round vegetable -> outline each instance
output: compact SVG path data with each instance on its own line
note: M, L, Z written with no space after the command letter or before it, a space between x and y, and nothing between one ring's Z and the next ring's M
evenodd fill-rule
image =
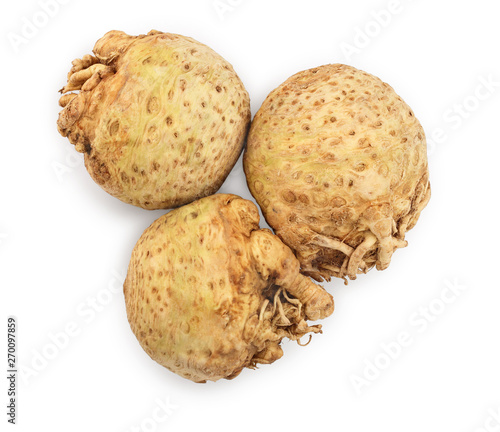
M132 330L143 348L151 358L172 371L195 382L236 377L244 367L254 368L258 363L272 363L284 354L279 344L284 337L297 341L306 334L320 332L321 325L309 326L305 321L324 318L333 312L333 299L324 289L299 273L299 263L289 248L267 229L259 229L259 215L255 204L234 195L217 194L197 201L172 211L156 220L143 234L134 248L124 286L127 314Z
M119 31L110 31L95 44L93 54L74 60L59 104L63 107L57 123L59 132L68 138L78 151L84 153L86 167L94 181L110 194L125 202L148 209L176 207L217 191L237 160L242 148L250 120L249 97L242 83L230 64L208 47L188 37L154 31L135 37Z
M393 253L398 248L406 246L405 235L416 223L430 196L429 178L424 131L410 108L389 86L374 76L346 65L336 64L318 67L298 73L271 92L256 115L252 124L244 157L244 167L249 188L259 204L267 221L284 243L293 249L300 262L304 273L318 280L330 280L331 276L355 278L375 265L380 271L388 267Z

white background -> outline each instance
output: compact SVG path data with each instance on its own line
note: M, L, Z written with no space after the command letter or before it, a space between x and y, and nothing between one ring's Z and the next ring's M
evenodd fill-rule
M1 85L0 203L1 369L6 376L6 317L13 314L18 318L19 360L25 372L18 379L18 431L152 431L237 430L440 431L500 430L494 417L500 409L500 285L498 281L499 205L500 26L497 0L400 0L395 13L380 13L395 1L307 1L220 0L218 12L213 1L129 1L61 0L48 17L39 1L4 2L1 17ZM212 47L234 65L251 96L253 115L269 92L295 72L328 63L345 62L376 75L392 85L416 113L433 144L428 147L433 196L415 229L407 235L409 247L395 253L391 266L384 272L373 271L346 286L338 279L324 285L335 296L336 310L307 348L284 341L284 357L272 365L244 371L236 380L199 385L181 378L153 362L140 348L127 323L121 286L132 248L143 230L165 211L147 211L127 205L104 193L86 173L81 156L56 130L58 90L64 85L71 60L89 52L98 38L113 28L136 35L154 29L188 35ZM250 199L240 162L221 189ZM0 379L1 407L7 406L7 379ZM402 331L412 342L399 350L394 345ZM393 358L389 360L382 344L393 347ZM2 407L2 431L9 427ZM347 43L357 51L348 56ZM454 297L448 287L460 290Z

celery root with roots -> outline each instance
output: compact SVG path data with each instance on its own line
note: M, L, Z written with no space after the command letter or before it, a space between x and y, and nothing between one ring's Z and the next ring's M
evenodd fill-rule
M317 280L330 280L331 276L354 279L374 266L380 270L387 269L395 250L406 246L405 234L414 227L430 196L430 189L425 136L423 129L412 110L390 86L374 76L349 66L337 64L318 67L294 75L269 94L253 120L244 157L244 167L249 188L262 209L264 216L277 235L292 249L301 263L301 271Z
M59 102L62 107L57 123L59 132L75 145L76 150L84 154L85 165L93 180L107 192L125 202L147 209L173 208L214 193L219 189L240 155L250 122L250 106L249 97L240 79L230 64L210 48L189 37L152 30L146 35L130 36L120 31L110 31L95 43L93 54L74 60Z
M253 368L258 364L270 364L284 355L279 343L284 337L299 342L303 336L321 331L321 325L309 325L307 321L325 318L333 312L334 304L331 295L299 272L299 263L289 248L267 229L259 229L259 214L255 204L234 195L219 194L204 198L172 211L156 220L143 234L134 248L124 286L127 313L130 325L143 349L155 361L183 377L198 382L236 377L245 367Z

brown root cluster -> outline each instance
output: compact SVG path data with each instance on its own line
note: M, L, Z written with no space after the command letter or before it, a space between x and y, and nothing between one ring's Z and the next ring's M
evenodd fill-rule
M347 277L353 280L360 274L364 274L374 267L378 270L385 270L389 265L393 254L397 249L406 247L408 243L405 239L406 232L415 226L421 212L425 207L430 199L431 192L428 180L423 178L413 203L412 210L407 214L397 220L393 218L391 213L383 209L370 208L364 217L369 217L370 219L362 219L359 224L364 224L368 228L360 234L356 233L359 240L352 247L348 243L350 239L348 235L343 241L316 233L311 233L311 237L308 242L308 246L321 248L321 253L309 256L301 254L302 272L319 281L323 279L329 280L330 275L344 279L347 284Z

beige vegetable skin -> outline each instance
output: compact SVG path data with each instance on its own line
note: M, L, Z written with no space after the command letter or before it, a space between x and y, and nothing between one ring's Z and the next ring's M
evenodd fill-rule
M195 382L236 377L245 367L253 368L259 363L269 364L280 358L283 353L279 343L285 337L298 341L306 334L320 332L321 325L309 326L305 320L316 320L331 315L334 307L333 299L324 289L299 273L299 263L289 248L267 229L259 229L259 212L253 203L233 195L218 194L197 201L172 211L156 220L142 235L133 251L124 288L128 318L132 329L141 345L151 358L172 371Z
M346 65L334 64L303 71L293 76L268 95L253 121L244 158L244 167L249 188L259 204L267 221L284 243L294 250L304 273L320 281L334 276L351 279L375 266L380 270L387 268L396 249L406 246L405 233L415 225L430 196L430 188L424 131L409 106L389 86L374 76Z
M57 124L59 132L75 145L76 150L84 154L86 167L94 181L110 194L125 202L148 209L172 208L211 194L217 191L229 173L241 152L250 121L249 95L231 65L210 48L188 37L151 30L147 35L130 36L120 31L110 31L95 44L93 54L74 60L59 102L62 107Z

